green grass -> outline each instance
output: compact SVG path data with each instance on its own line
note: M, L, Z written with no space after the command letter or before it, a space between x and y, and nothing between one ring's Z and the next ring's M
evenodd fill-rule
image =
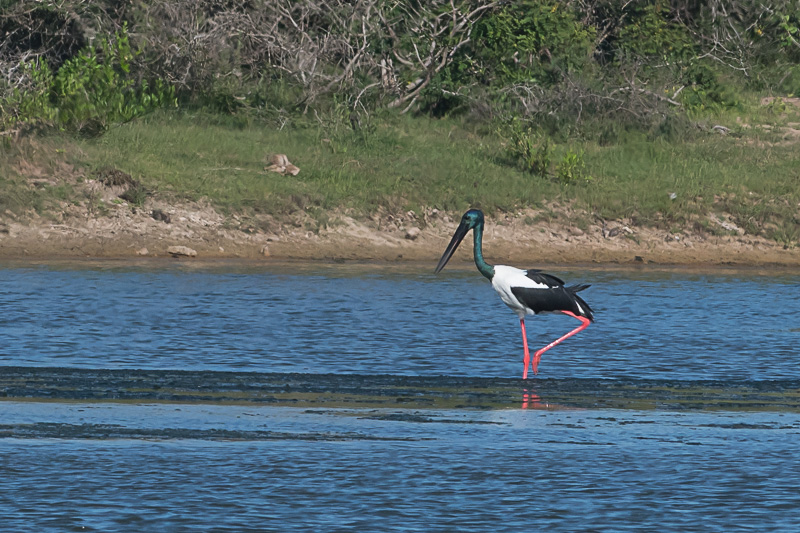
M456 210L476 204L490 210L509 208L516 204L531 204L555 190L552 185L496 162L494 154L502 150L499 139L483 139L458 123L417 119L401 119L380 124L369 135L342 129L329 136L324 128L298 127L281 131L261 125L234 126L217 122L205 116L158 115L112 129L100 139L79 141L80 151L85 154L84 164L100 168L109 166L121 169L152 187L190 198L207 197L214 203L227 209L252 208L258 211L283 213L296 208L317 207L328 209L344 206L366 214L383 205L396 210L417 204ZM269 155L284 153L302 170L297 177L286 176L264 171Z
M600 216L611 219L630 217L638 222L668 229L676 225L689 228L705 227L702 220L710 213L731 213L738 224L752 234L761 234L787 244L797 241L797 207L800 200L800 156L796 146L772 146L756 143L751 139L712 136L693 143L681 144L656 142L644 144L631 143L611 148L587 151L587 166L600 177L595 185L577 193L581 203Z
M73 188L69 183L60 182L53 185L48 183L36 184L36 180L53 180L62 171L61 163L64 157L63 145L70 142L59 138L53 138L34 143L23 140L13 143L6 140L0 140L0 214L23 214L32 212L46 216L58 210L58 204L62 201L72 201L76 198Z
M507 138L464 121L390 116L375 118L366 130L356 131L335 116L279 129L267 124L216 115L162 112L119 126L97 139L45 138L48 146L62 146L63 159L92 173L108 166L128 173L156 194L189 199L207 198L223 212L285 214L300 209L318 213L339 208L366 215L382 208L392 211L430 207L457 212L473 205L491 213L568 203L584 211L586 217L631 218L637 223L662 226L668 229L692 226L712 212L730 212L750 233L760 233L785 242L797 241L797 207L800 202L800 155L799 147L765 143L777 139L776 133L755 129L741 130L727 137L713 133L695 135L688 141L655 139L631 134L622 143L608 147L590 143L553 146L553 161L583 149L583 163L592 180L567 184L521 171L510 154ZM0 207L11 208L33 203L42 206L43 199L11 176L0 182L5 193ZM295 177L264 171L270 155L283 153L302 171ZM37 154L25 153L21 157L35 159ZM3 175L14 176L10 166Z

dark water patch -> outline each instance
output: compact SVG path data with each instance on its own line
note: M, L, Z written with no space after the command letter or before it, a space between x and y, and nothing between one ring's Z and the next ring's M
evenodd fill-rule
M543 442L546 444L553 445L559 445L592 446L618 446L618 444L614 442L599 442L584 440L566 440L562 441L558 440L548 440Z
M740 422L736 423L727 424L723 423L707 424L702 427L707 427L725 429L742 430L740 429L751 430L781 430L800 429L800 426L780 424L767 424L751 423Z
M460 424L480 424L497 425L504 424L501 422L469 419L462 419L444 418L432 416L422 415L418 413L413 413L397 412L395 413L389 413L373 414L360 417L363 420L373 420L399 422L424 423L437 423Z
M517 380L442 376L341 375L157 370L97 370L62 368L6 367L0 371L0 396L9 400L185 403L266 405L299 407L437 409L499 409L523 407L533 409L617 409L690 411L738 410L745 411L800 411L800 380L742 381L722 381L710 380L688 381L627 379L612 380L576 379Z
M307 432L297 433L270 431L254 431L232 430L218 428L210 429L176 428L135 428L114 424L79 424L43 423L27 424L0 424L0 438L43 439L79 439L102 440L128 439L151 440L172 440L176 439L189 440L224 441L284 441L288 440L319 441L416 441L421 439L410 437L391 437L354 433Z

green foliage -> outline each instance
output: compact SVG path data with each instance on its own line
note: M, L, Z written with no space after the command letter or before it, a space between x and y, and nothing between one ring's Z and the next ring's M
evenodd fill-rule
M740 102L735 90L731 85L721 82L716 71L704 63L692 62L685 70L682 81L686 87L681 93L680 100L686 107L689 112L712 111L719 111L725 108L732 108L738 106Z
M778 90L790 97L795 97L800 96L800 65L795 65L788 67L781 79L778 86Z
M524 126L518 121L512 121L508 126L509 145L507 149L510 156L521 170L543 178L548 177L551 166L553 151L548 137L535 133L532 128Z
M174 89L159 79L151 84L145 79L137 83L130 67L133 54L125 25L121 30L109 38L101 39L97 48L85 48L74 57L64 62L54 75L44 59L36 59L22 64L24 84L22 89L16 88L9 91L2 102L2 125L7 128L23 124L36 124L55 125L64 129L89 134L95 134L106 130L111 123L126 122L155 108L176 104Z
M501 109L507 113L514 113L519 108L517 98L508 89L517 86L555 87L570 75L590 70L596 29L581 22L578 18L579 13L567 2L541 1L529 0L509 3L495 9L475 23L468 42L454 53L451 61L435 75L421 95L421 107L433 116L441 117L467 110L466 103L490 115ZM428 43L415 43L419 47L429 47Z
M587 138L592 129L607 131L606 142L621 129L604 125L613 122L624 128L649 131L674 108L692 118L738 106L744 89L781 94L800 94L800 7L791 0L693 2L653 0L622 2L611 0L522 0L518 2L489 2L434 0L430 2L271 2L191 2L173 13L165 2L134 2L135 7L120 12L117 0L50 2L36 3L9 0L0 28L9 38L0 43L0 68L13 74L0 80L0 126L7 130L22 122L52 124L70 131L94 133L175 101L177 89L182 103L240 117L242 121L267 119L281 125L331 113L331 106L344 105L352 112L357 101L361 117L372 116L377 109L420 110L441 119L467 113L485 123L501 115L534 119L547 134ZM344 117L342 135L348 135L349 117ZM25 56L43 59L23 64ZM129 23L118 31L121 19ZM720 16L723 3L728 16Z
M596 29L581 24L576 15L565 3L548 1L526 1L509 4L480 22L475 29L472 51L481 66L483 79L492 83L503 84L528 82L551 83L560 79L563 73L582 69L590 58Z
M777 5L767 11L756 21L747 28L748 36L751 40L756 57L760 63L764 65L776 61L783 62L787 61L797 63L800 59L800 7L796 2L781 6Z
M586 182L592 181L593 177L587 173L584 157L584 151L573 152L572 150L568 150L562 157L556 166L556 175L559 182L565 185L573 184L581 181Z
M27 84L22 87L15 87L7 92L6 98L0 102L0 125L4 129L32 123L49 123L57 117L57 111L50 99L50 92L53 82L53 74L46 62L39 58L22 63L23 78L27 80Z
M660 2L643 3L630 5L627 21L618 30L615 41L616 63L623 65L633 62L641 70L643 81L668 86L682 85L679 100L689 113L716 111L729 107L735 107L739 102L736 92L730 83L721 81L719 65L698 58L697 48L700 44L692 35L689 27L676 21L673 13Z
M556 148L549 137L535 132L532 128L523 126L519 121L512 121L507 127L507 134L509 138L507 151L511 158L521 170L541 178L553 178L563 185L567 185L590 181L594 178L587 173L583 150L575 151L568 149L562 154L560 158L556 156Z
M796 8L794 12L790 14L783 14L779 15L779 22L778 26L781 31L780 36L781 45L786 49L796 53L798 48L800 48L800 9Z
M800 7L794 7L792 11L774 13L772 30L777 35L777 39L780 44L779 49L783 57L777 57L774 75L777 79L778 90L785 92L789 96L795 96L800 95ZM761 33L758 38L764 38Z
M83 50L75 57L64 63L56 75L52 87L53 98L57 102L59 123L68 129L92 134L103 131L112 123L125 122L150 110L175 102L174 89L159 80L150 85L145 79L138 86L130 74L130 64L133 54L125 26L111 38L101 40L99 49L88 48Z
M662 3L657 2L649 5L631 5L630 20L620 28L618 36L617 47L623 58L655 59L664 62L683 60L689 59L693 54L693 46L691 36L685 26L669 21L670 12L662 7Z
M349 105L334 98L333 103L320 112L316 114L321 142L325 144L335 153L346 153L350 145L357 143L368 147L374 138L375 128L368 115L363 116L356 111L351 110Z

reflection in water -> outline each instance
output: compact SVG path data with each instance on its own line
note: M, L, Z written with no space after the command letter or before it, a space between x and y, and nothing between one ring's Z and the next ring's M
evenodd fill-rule
M562 404L554 404L544 400L542 398L535 390L526 388L527 389L523 389L522 402L521 409L541 409L545 410L556 409L563 409L568 407Z
M535 409L541 407L541 398L534 392L536 391L531 392L527 389L523 389L522 409L528 409L529 407Z

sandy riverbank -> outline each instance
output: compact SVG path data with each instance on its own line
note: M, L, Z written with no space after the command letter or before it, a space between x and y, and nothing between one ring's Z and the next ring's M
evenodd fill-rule
M369 220L358 220L342 214L331 217L323 227L302 213L278 221L269 217L256 221L222 216L209 207L195 204L182 206L164 205L135 210L126 205L116 205L111 213L98 218L66 212L55 220L34 216L24 220L13 218L0 219L0 259L46 260L53 259L170 257L178 246L184 252L193 251L195 260L230 258L262 260L395 261L437 261L457 224L453 217L433 210L423 215L377 216ZM564 226L562 222L532 222L531 212L488 218L484 242L486 256L490 261L527 267L551 264L612 264L777 266L786 267L800 266L800 246L788 247L764 238L741 234L713 235L686 230L678 233L629 225L624 221L599 221L584 228ZM471 247L468 243L460 249L455 259L465 262L471 260ZM169 221L152 216L154 208L169 214Z

